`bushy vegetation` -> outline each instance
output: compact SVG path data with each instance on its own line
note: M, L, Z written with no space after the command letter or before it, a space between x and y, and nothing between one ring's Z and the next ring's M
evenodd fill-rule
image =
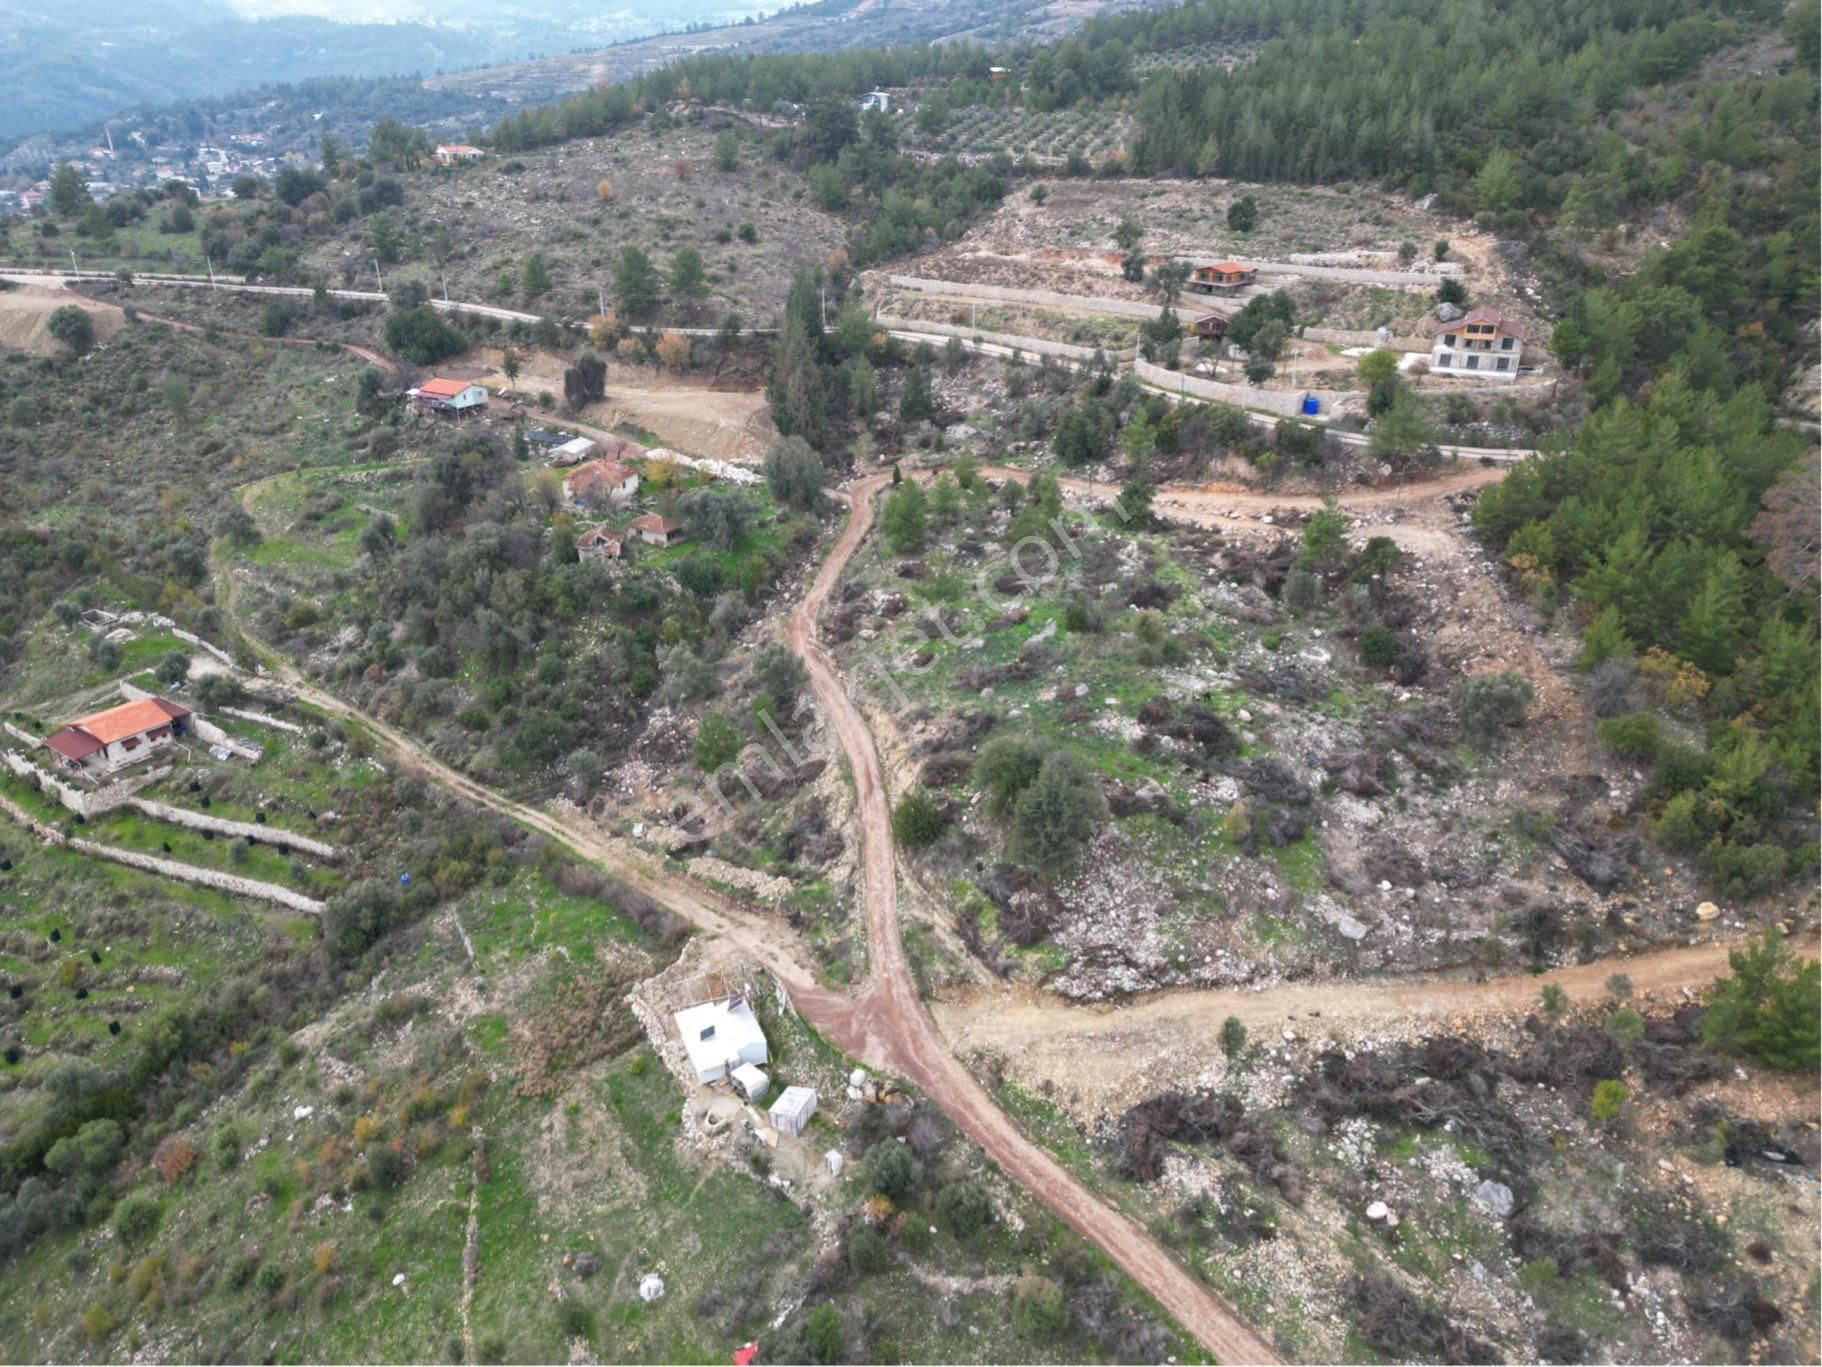
M1520 466L1480 498L1474 524L1516 567L1566 589L1589 621L1585 664L1633 660L1638 681L1660 704L1708 723L1704 751L1655 742L1640 725L1613 726L1606 735L1618 747L1654 761L1658 840L1699 856L1716 882L1735 895L1756 896L1778 883L1793 855L1798 869L1812 866L1813 849L1788 819L1818 781L1817 617L1813 592L1779 579L1769 566L1786 539L1814 534L1765 516L1761 503L1803 458L1802 437L1773 426L1771 407L1754 387L1724 399L1691 383L1678 367L1643 402L1619 398L1591 417L1564 453Z

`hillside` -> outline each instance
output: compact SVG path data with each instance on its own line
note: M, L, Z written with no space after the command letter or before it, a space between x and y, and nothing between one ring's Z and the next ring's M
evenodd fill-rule
M1818 122L1813 0L1517 0L1485 10L1435 0L1203 0L1094 16L1059 40L703 52L498 119L453 165L408 121L205 194L163 183L91 203L65 170L50 209L7 226L0 395L0 986L0 1343L16 1359L887 1362L1810 1362L1822 1351L1822 937L1816 441ZM959 9L858 4L789 12L778 24L954 23Z

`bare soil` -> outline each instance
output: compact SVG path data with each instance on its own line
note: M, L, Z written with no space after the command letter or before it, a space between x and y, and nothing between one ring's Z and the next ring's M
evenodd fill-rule
M117 308L97 305L69 291L24 285L0 289L0 345L38 355L54 355L62 348L48 330L48 319L57 308L71 304L88 309L91 314L98 343L105 342L124 326L123 316Z

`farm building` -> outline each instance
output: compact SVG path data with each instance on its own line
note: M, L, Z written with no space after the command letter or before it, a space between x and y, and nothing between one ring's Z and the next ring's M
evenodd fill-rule
M578 559L584 562L592 560L616 560L621 558L623 546L622 538L604 523L590 529L578 537L576 544Z
M439 144L435 149L435 157L439 164L446 166L479 160L485 156L484 150L466 144Z
M1471 375L1496 380L1516 379L1525 334L1510 320L1492 309L1476 308L1458 319L1436 323L1431 359L1431 373L1447 375Z
M763 1065L769 1061L769 1052L764 1033L744 996L706 1002L676 1012L674 1018L697 1080L705 1084L723 1079L742 1064Z
M637 472L617 462L593 458L576 467L563 476L562 484L565 501L573 507L597 506L612 501L622 501L632 498L637 492L640 480Z
M664 548L676 545L685 539L682 521L652 512L637 519L631 524L631 529L640 539L648 544Z
M464 416L485 410L488 400L487 390L477 382L435 377L406 392L408 398L422 410L445 416Z
M774 1127L782 1134L800 1136L817 1110L818 1094L814 1087L790 1086L785 1089L769 1109L769 1116Z
M569 439L562 433L542 428L527 429L524 435L528 445L548 452L564 444Z
M556 443L550 450L550 460L553 465L562 466L575 465L592 457L597 449L597 445L593 440L583 437L576 437Z
M148 698L125 703L80 719L47 738L44 744L59 756L67 768L81 772L110 773L172 745L178 735L186 733L190 709L161 698Z
M1218 295L1231 295L1255 283L1257 276L1257 269L1232 260L1224 260L1219 262L1195 267L1186 286L1194 292Z

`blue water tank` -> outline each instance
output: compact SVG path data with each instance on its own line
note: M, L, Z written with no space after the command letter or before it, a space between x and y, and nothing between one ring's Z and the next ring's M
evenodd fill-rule
M1302 413L1307 416L1316 416L1320 410L1320 403L1318 398L1313 394L1306 393L1302 402Z

